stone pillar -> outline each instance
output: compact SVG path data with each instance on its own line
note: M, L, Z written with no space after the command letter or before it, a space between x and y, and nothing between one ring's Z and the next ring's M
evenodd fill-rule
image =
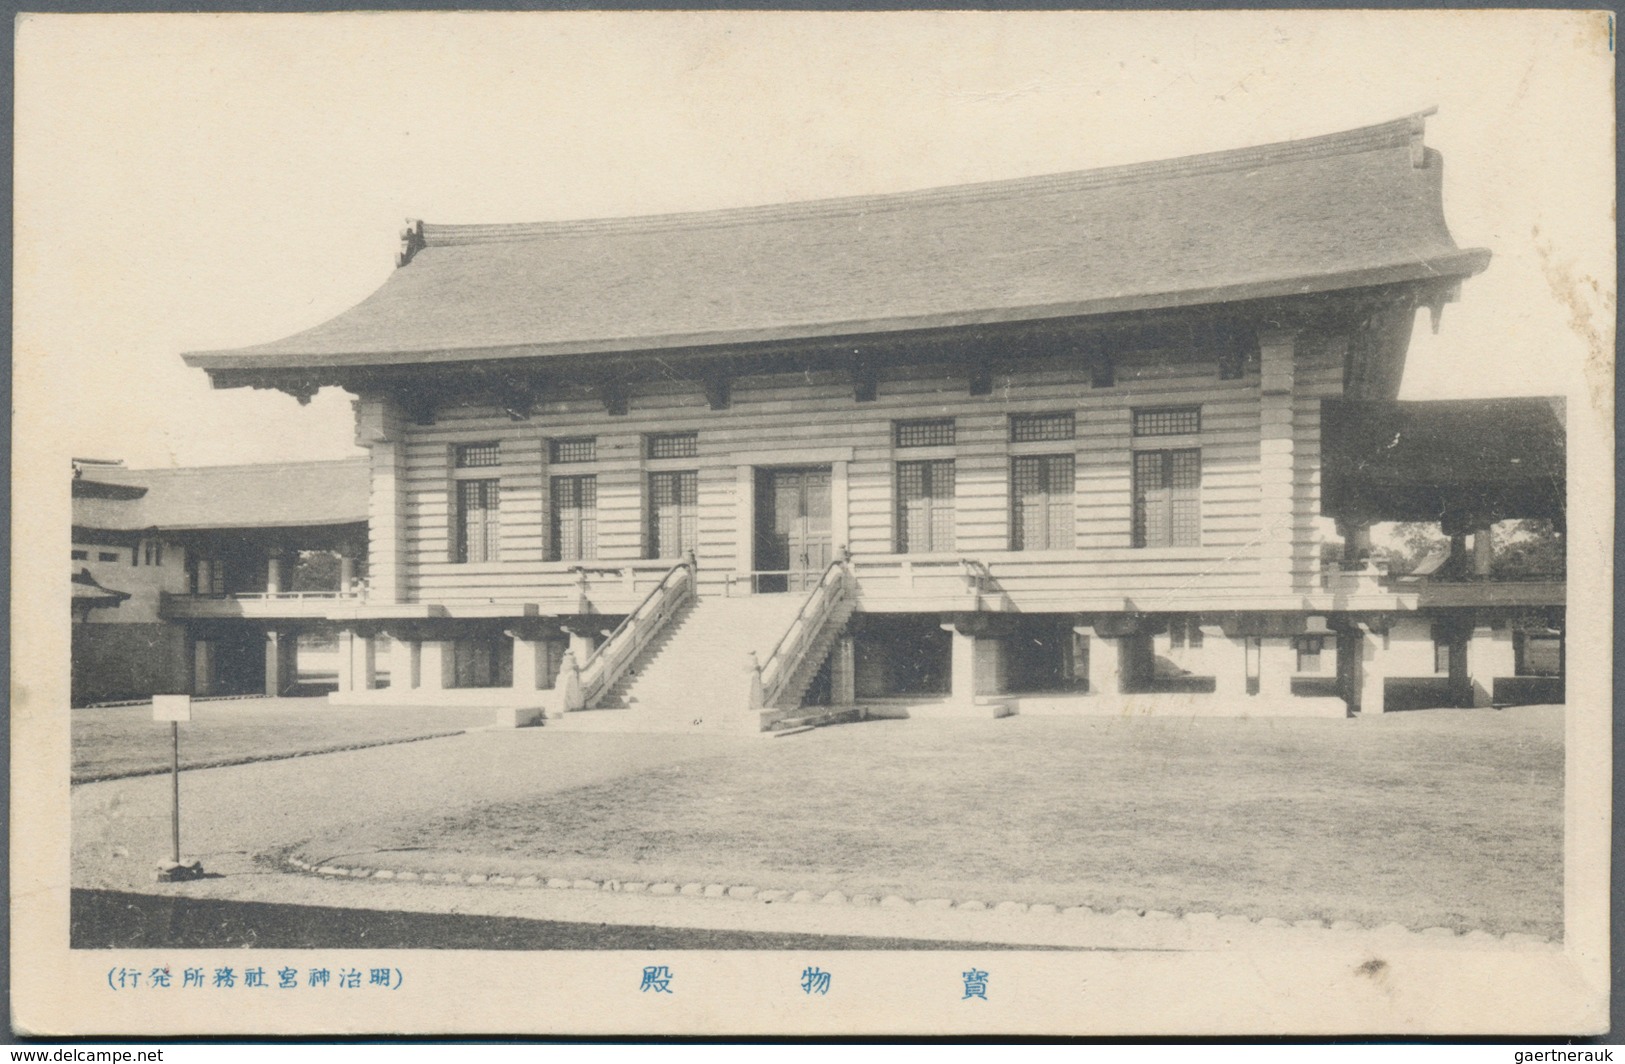
M1294 449L1295 335L1289 331L1260 331L1260 433L1259 456L1262 585L1274 593L1287 594L1293 590L1294 508Z
M1245 695L1246 666L1244 650L1226 635L1220 625L1201 625L1203 643L1200 656L1195 663L1199 668L1192 670L1212 674L1215 684L1215 697L1237 697Z
M755 466L741 463L736 469L735 504L736 510L733 527L737 530L736 539L735 571L739 578L735 586L735 592L747 595L753 590L749 574L753 570L755 537L750 531L755 528ZM578 664L584 662L586 658L579 658Z
M407 639L397 636L392 639L390 649L390 689L403 691L418 688L420 681L421 657L421 644L416 640Z
M369 596L376 601L390 603L407 601L406 568L404 562L409 547L406 508L406 489L405 416L397 402L380 397L364 397L356 401L356 445L370 450L370 485L368 515Z
M1351 662L1352 686L1357 693L1357 706L1361 715L1376 715L1384 712L1384 689L1386 677L1385 654L1387 636L1363 624L1355 628L1350 643L1359 650L1357 658Z
M366 635L350 630L343 630L338 635L338 692L370 691L376 684L376 657L373 641Z
M267 697L278 697L293 682L295 635L270 628L266 633L265 658L265 693Z
M852 637L848 635L839 638L833 648L831 662L831 701L833 705L840 706L851 705L856 701L855 686L855 645Z
M509 632L513 645L512 688L516 691L534 691L548 688L550 679L548 674L550 659L548 642L539 638L526 638L524 634Z
M1125 660L1132 652L1127 646L1129 639L1099 634L1099 629L1095 629L1091 640L1089 658L1089 690L1092 695L1120 695L1126 693L1127 682L1131 673L1129 662Z
M973 649L975 661L974 691L976 695L996 695L1002 693L1004 686L1004 664L1003 645L1001 640L988 637L974 637Z
M1296 648L1292 637L1276 636L1266 636L1260 638L1259 691L1260 696L1284 700L1292 697L1291 682L1296 669Z
M358 690L372 690L378 686L378 656L376 639L371 633L358 633L354 636L356 656L355 666Z
M1466 563L1467 551L1465 534L1453 533L1450 537L1449 565L1452 572L1459 573L1461 569Z
M197 695L206 695L214 693L215 683L214 654L214 644L211 640L197 639L193 646L193 693Z
M951 677L950 700L955 703L965 705L973 704L977 691L977 638L953 624L946 624L941 627L951 634Z
M1479 625L1473 629L1467 656L1471 690L1471 704L1476 707L1487 707L1493 703L1493 680L1517 675L1512 626L1508 625L1497 627Z
M266 592L273 594L280 593L283 589L283 556L280 548L272 548L267 557L266 574Z
M425 690L443 690L453 686L455 677L453 644L451 640L425 640L420 643L419 686Z
M1448 698L1451 706L1461 708L1473 705L1472 677L1469 672L1468 663L1468 649L1469 635L1464 632L1451 632L1448 636Z
M1350 520L1346 522L1339 522L1344 539L1343 560L1346 565L1353 566L1368 558L1371 552L1370 527L1368 523Z

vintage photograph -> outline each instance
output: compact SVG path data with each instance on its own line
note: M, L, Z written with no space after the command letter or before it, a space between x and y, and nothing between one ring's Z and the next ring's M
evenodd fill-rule
M25 16L18 25L15 544L14 885L41 914L15 948L54 958L63 982L17 1010L66 1031L555 1031L1570 1032L1605 1029L1613 406L1612 18L1599 12L1157 14ZM527 973L585 972L547 1018L464 1004L449 974L473 959ZM1203 990L1148 1000L1136 965L1155 961ZM923 1012L887 1004L905 964ZM1063 1005L1067 971L1095 998ZM1288 972L1326 972L1318 998Z

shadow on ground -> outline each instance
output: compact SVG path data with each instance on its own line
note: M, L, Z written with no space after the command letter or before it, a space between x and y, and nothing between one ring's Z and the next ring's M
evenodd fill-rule
M866 950L1035 949L991 943L678 928L553 921L506 917L420 913L197 899L78 888L71 893L70 940L72 949L151 948L211 949L244 947L307 949L649 950L653 949Z

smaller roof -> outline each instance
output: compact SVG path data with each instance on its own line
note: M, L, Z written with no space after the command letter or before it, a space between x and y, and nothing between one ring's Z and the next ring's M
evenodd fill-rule
M78 527L117 531L300 527L366 523L370 483L367 458L343 460L159 469L95 469L74 482L73 523ZM119 494L105 489L142 487L146 493L134 498L106 497Z
M108 588L99 584L88 570L83 568L71 576L72 602L75 607L95 608L100 607L115 607L132 596L128 593Z
M1562 398L1525 397L1481 400L1399 401L1324 400L1321 407L1322 514L1378 521L1464 521L1534 518L1563 519L1566 493L1564 402Z

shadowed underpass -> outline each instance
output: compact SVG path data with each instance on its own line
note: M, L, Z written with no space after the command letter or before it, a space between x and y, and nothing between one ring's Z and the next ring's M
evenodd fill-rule
M635 950L645 949L860 950L1038 949L1053 948L978 942L761 932L569 922L505 917L421 913L198 899L104 890L74 889L71 898L70 943L74 949L232 948L319 949Z

